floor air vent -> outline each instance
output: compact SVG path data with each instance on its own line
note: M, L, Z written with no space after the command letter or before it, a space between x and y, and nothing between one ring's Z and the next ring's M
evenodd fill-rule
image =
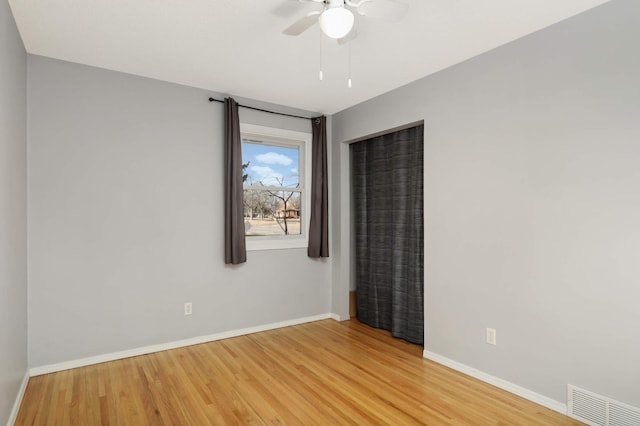
M640 409L631 406L576 387L572 385L568 385L568 415L571 417L593 426L640 426Z

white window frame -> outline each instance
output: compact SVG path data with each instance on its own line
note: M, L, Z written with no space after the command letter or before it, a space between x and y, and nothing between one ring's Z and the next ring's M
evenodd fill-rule
M311 165L311 145L312 137L311 133L302 132L256 125L245 123L240 124L241 139L255 140L262 141L267 145L285 146L299 146L299 177L300 187L295 189L301 191L301 230L299 235L250 236L245 236L246 246L247 251L304 248L308 247L308 236L310 209ZM247 161L243 158L243 163Z

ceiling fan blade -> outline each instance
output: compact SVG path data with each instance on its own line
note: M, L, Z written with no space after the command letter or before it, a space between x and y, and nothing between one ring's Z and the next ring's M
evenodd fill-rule
M408 10L408 5L399 1L391 0L370 0L362 3L358 9L358 12L362 15L391 22L398 22L405 16Z
M318 21L319 15L322 13L319 11L313 11L308 14L294 23L283 31L283 34L293 36L299 35L305 31Z
M357 37L357 32L355 28L355 26L347 35L337 40L337 41L339 45L343 45L348 43L353 40Z

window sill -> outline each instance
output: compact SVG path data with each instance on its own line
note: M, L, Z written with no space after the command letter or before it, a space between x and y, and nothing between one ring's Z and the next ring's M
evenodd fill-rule
M308 240L305 238L279 238L253 239L249 236L246 240L246 247L247 251L276 250L306 248L308 247Z

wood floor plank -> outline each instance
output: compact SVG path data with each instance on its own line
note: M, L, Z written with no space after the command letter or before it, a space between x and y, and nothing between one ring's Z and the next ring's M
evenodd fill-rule
M368 327L354 319L342 323L326 320L94 365L30 378L15 425L225 425L229 424L356 425L374 424L487 425L576 425L580 423L536 404L423 358L421 347L391 337L388 332Z

